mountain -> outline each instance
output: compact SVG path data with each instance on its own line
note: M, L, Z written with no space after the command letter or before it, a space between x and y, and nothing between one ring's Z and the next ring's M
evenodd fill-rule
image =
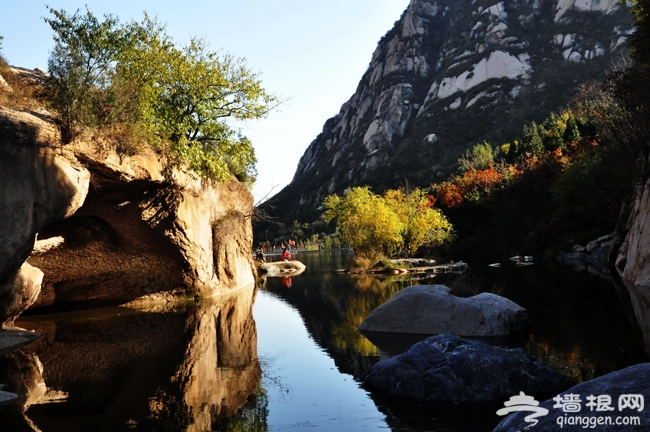
M402 16L380 41L354 95L343 104L338 114L326 121L322 131L309 146L300 160L292 182L263 206L266 212L285 222L315 220L323 197L357 185L371 185L375 191L407 185L424 186L445 179L453 172L460 154L477 143L485 141L499 145L517 138L526 123L542 120L569 102L578 86L587 80L601 79L614 62L619 61L626 49L625 42L633 27L630 10L614 0L506 0L499 2L483 0L412 0Z

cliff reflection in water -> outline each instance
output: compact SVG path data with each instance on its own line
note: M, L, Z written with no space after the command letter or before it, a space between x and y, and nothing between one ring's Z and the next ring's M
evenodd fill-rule
M31 364L42 364L43 389L40 396L32 397L25 413L26 421L45 431L94 430L110 431L137 428L144 430L177 430L198 431L211 430L240 409L254 392L259 391L261 372L257 356L257 335L252 309L255 294L253 286L229 295L191 305L162 308L116 308L22 318L17 325L41 333L43 337L27 348L36 359Z

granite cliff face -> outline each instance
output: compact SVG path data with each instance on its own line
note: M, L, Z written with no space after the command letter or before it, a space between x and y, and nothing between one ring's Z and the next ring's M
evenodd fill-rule
M253 284L255 271L250 256L252 241L251 215L253 203L252 195L245 186L234 179L224 184L215 184L191 178L180 173L164 176L164 167L155 154L119 157L91 135L68 145L62 145L56 128L44 112L39 116L0 107L0 320L8 326L25 308L83 301L106 301L122 303L140 299L170 298L175 296L206 297L228 292Z
M612 272L614 276L614 281L623 291L628 293L633 311L637 321L644 334L646 349L650 351L650 228L648 224L650 217L650 179L640 189L636 199L632 205L627 220L620 224L614 238L614 243L610 252L610 263L613 264Z
M380 41L354 95L342 107L338 114L325 122L322 132L309 146L300 160L292 183L271 200L268 208L282 209L283 215L289 222L301 214L306 220L327 194L338 193L351 186L365 184L378 188L408 184L426 186L450 174L460 153L478 142L485 140L499 145L520 136L525 121L541 120L568 101L577 85L588 79L601 78L608 67L623 52L626 38L633 26L629 10L618 6L617 0L551 0L491 1L413 0L399 21Z

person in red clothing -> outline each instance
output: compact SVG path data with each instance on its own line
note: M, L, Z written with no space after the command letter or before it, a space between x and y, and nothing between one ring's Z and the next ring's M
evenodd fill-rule
M290 255L289 251L285 248L284 249L284 244L283 246L283 251L281 255L281 260L286 261L287 261L290 259Z

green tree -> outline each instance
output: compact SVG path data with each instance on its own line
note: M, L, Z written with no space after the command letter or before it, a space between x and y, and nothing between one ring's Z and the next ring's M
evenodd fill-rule
M521 154L529 153L532 155L541 155L545 150L543 141L540 134L539 126L534 122L529 125L525 125L524 128L520 146L519 145L519 150Z
M178 48L167 35L164 26L146 16L143 21L122 25L116 17L107 14L101 22L88 10L83 14L78 10L74 15L48 8L53 17L45 19L55 32L56 45L50 56L49 67L52 78L48 86L50 97L61 116L62 131L70 141L83 127L110 124L122 129L141 131L144 138L165 155L172 166L220 181L228 180L231 175L249 183L254 180L256 159L251 142L227 123L229 119L257 119L263 117L279 103L278 98L264 91L258 75L247 69L245 59L211 52L204 40L193 38L186 47Z
M494 163L494 151L492 147L488 142L484 141L485 142L477 144L471 149L466 151L460 159L458 159L460 170L464 172L471 170L469 169L481 170L485 169Z
M138 107L144 127L149 131L159 145L168 145L175 165L188 167L202 176L225 180L233 173L240 179L254 179L254 165L256 161L251 142L228 125L227 119L244 120L262 118L278 104L278 99L264 91L258 76L247 69L245 60L228 55L221 56L209 51L205 42L194 38L186 48L178 49L165 38L154 37L132 47L120 56L115 78L122 83L138 83Z
M566 127L563 136L564 141L567 143L572 143L580 141L581 137L580 129L579 129L577 120L573 114L574 113L570 113L566 123Z
M387 203L399 217L402 223L401 235L404 247L409 256L413 256L422 245L436 245L441 244L453 238L453 227L439 209L434 209L426 193L421 189L416 189L408 194L401 190L390 190L385 193L385 198Z
M87 8L84 15L78 9L73 16L63 10L59 11L52 8L48 8L53 17L45 19L54 32L55 47L50 54L48 65L50 77L45 88L49 97L60 114L61 129L65 141L71 141L83 127L96 125L98 120L96 107L103 91L110 85L110 77L117 53L125 42L127 36L119 26L119 19L111 15L105 15L103 21L98 20Z
M342 241L350 244L358 255L373 261L383 253L387 254L401 247L403 241L401 235L403 224L399 217L387 203L383 197L372 193L368 187L356 187L351 189L342 197L331 195L325 198L323 205L326 210L322 216L326 222L336 221Z
M563 137L566 129L566 124L562 118L558 118L554 113L551 113L539 128L543 133L542 141L544 145L544 150L556 150L565 148L565 142Z

